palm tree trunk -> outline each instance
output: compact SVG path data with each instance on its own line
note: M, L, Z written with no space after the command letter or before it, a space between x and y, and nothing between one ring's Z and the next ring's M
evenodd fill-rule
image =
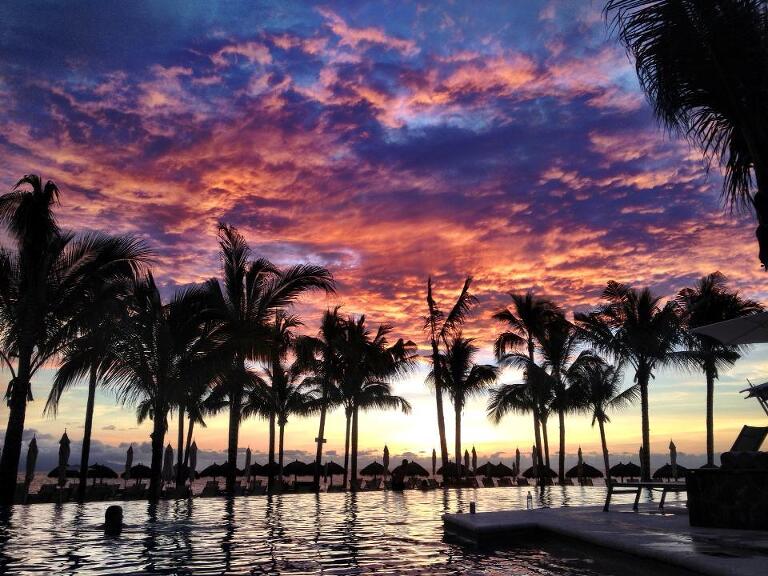
M539 476L538 472L543 464L541 430L540 421L538 413L538 409L534 409L534 424L535 442L536 456L535 460L532 464L535 471L537 471L537 480L539 480Z
M457 483L458 485L458 480L462 478L461 461L461 409L457 401L457 405L455 408L455 452L456 474Z
M318 432L313 483L313 491L320 493L320 470L322 462L322 450L324 439L324 433L327 405L328 387L328 383L324 381L323 386L319 427Z
M30 383L30 371L31 349L26 353L20 350L17 375L13 384L13 391L9 404L10 411L0 463L0 504L13 505L16 490L18 466L20 458L28 391Z
M442 368L439 359L439 351L437 342L433 337L432 342L432 354L435 392L439 438L442 464L443 468L447 471L448 461L448 453L444 415L442 397L442 385L441 374Z
M278 483L282 488L283 478L284 454L284 433L285 423L281 422L279 424L279 435L278 458Z
M345 410L346 422L345 445L344 470L343 481L343 486L346 491L347 484L349 477L349 455L350 443L351 421L351 409Z
M714 466L714 422L713 418L714 388L714 371L711 366L707 366L706 371L706 434L707 456L707 466Z
M165 428L165 420L166 416L162 411L156 410L153 416L153 431L151 435L151 445L152 449L151 462L151 472L148 496L149 501L155 501L159 499L162 486L162 481L161 477Z
M641 464L641 481L648 482L651 480L650 475L650 439L649 416L649 405L648 392L649 374L647 370L642 367L637 370L636 378L640 386L641 396L641 412L642 442L643 452Z
M177 462L176 485L177 489L181 489L184 487L187 475L184 474L183 457L184 427L184 409L182 405L179 405L178 410L178 434L177 441L178 445L177 458Z
M239 426L241 414L241 391L238 385L230 394L230 403L228 449L228 470L227 468L225 491L228 496L234 495L238 445Z
M359 410L357 406L355 406L353 412L352 420L351 449L351 472L350 476L351 480L351 490L356 493L357 490L357 472L358 468L357 466L358 444L358 430Z
M77 500L84 503L87 484L87 475L89 463L89 457L95 402L95 394L97 383L97 367L94 363L90 368L87 402L80 462L79 481L77 492Z
M565 475L565 434L566 436L564 411L561 407L558 411L559 425L559 450L558 473L558 480L561 485L564 485Z
M541 425L542 423L543 438L544 448L545 464L547 468L551 468L550 463L550 454L549 449L548 440L547 419L542 419Z
M601 439L605 470L605 474L606 482L610 482L610 471L609 456L605 432L603 419L598 419L599 428Z
M185 468L189 465L189 454L193 436L194 419L190 417L185 446L183 463Z
M270 414L269 421L268 470L268 491L272 491L274 489L275 479L274 469L275 459L275 415L274 412Z

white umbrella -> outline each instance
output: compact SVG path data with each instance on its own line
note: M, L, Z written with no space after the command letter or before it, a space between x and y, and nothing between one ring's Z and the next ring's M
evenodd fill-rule
M126 457L125 469L123 477L126 481L130 479L130 471L132 466L133 460L133 449L131 444L127 450Z
M766 311L708 325L693 329L691 333L707 336L728 345L740 345L747 344L768 343L768 311Z
M245 459L245 470L246 486L250 486L251 468L251 460L252 454L249 446L246 450Z
M196 470L197 460L197 447L196 442L193 441L192 445L190 446L189 463L189 477L191 483L194 479Z
M388 474L388 469L390 461L389 449L388 449L387 445L385 445L383 453L383 460L382 462L385 470L384 475Z
M58 463L59 467L58 472L59 472L58 483L62 488L66 483L66 474L68 463L70 456L70 441L65 431L59 442L60 446L59 451L59 458Z
M474 446L473 445L472 454L472 469L473 473L476 473L477 465L477 454Z
M162 471L161 475L163 481L167 482L171 482L174 476L173 471L173 450L169 442L166 448L164 453L164 457Z
M581 447L579 445L578 452L578 465L577 463L578 471L578 475L579 479L583 479L583 456Z
M670 459L672 471L672 475L675 480L678 476L677 463L677 454L676 447L673 441L671 440L669 445L670 455Z
M520 448L516 448L515 455L515 464L514 466L515 476L518 476L520 471L520 461L521 455L519 449Z
M432 458L432 476L434 477L436 474L436 466L437 458L436 451L433 447Z
M36 438L34 435L33 438L29 443L26 464L26 469L25 482L28 488L34 478L34 474L38 452Z

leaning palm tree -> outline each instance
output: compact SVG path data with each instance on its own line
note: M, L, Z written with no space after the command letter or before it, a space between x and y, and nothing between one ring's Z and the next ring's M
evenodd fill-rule
M440 364L440 347L446 345L448 337L460 329L465 320L468 313L477 301L475 297L469 292L472 280L471 276L466 278L461 291L448 314L443 313L434 299L431 276L428 280L426 301L427 305L427 312L424 327L428 335L431 348L431 358L433 366L434 380L433 384L435 393L438 429L442 463L443 467L447 467L449 462L442 397L442 368Z
M623 370L619 367L608 364L598 358L593 356L590 361L581 363L576 369L571 372L572 394L578 398L578 404L581 410L588 412L591 416L592 427L597 421L599 428L606 478L610 482L610 462L605 430L605 424L610 422L608 411L623 409L633 403L639 398L640 390L637 383L622 391L623 377Z
M764 72L768 57L768 5L762 0L609 0L604 8L621 41L634 60L640 83L653 106L656 117L669 130L686 136L711 161L718 161L724 170L723 194L730 205L755 211L758 223L759 260L768 267L768 134L768 75Z
M43 183L38 175L27 175L18 182L11 192L0 196L0 225L4 226L5 246L0 252L0 358L12 377L5 395L9 406L9 416L0 463L0 504L11 504L14 498L27 403L31 398L31 379L45 363L52 359L65 344L82 333L83 323L79 321L87 317L92 295L104 285L117 280L131 278L149 259L149 251L143 243L129 237L111 237L95 233L79 237L58 227L53 210L59 199L59 190L53 182Z
M211 332L205 330L207 323L203 321L207 291L203 286L195 286L176 292L169 304L163 304L152 274L148 274L145 278L136 281L130 298L128 318L117 325L113 343L109 351L112 357L106 362L102 378L116 393L121 402L136 406L138 422L152 419L151 446L152 450L149 498L153 501L160 496L163 452L168 415L183 395L188 382L194 377L214 378L221 368L210 359L212 347Z
M462 478L461 421L462 413L466 405L467 400L483 392L496 381L498 370L496 366L475 364L474 358L479 350L471 338L463 338L460 332L450 338L446 352L441 359L443 370L443 387L448 394L453 404L455 413L455 460L457 469L456 474L457 479ZM434 381L434 370L429 375L430 381Z
M675 301L680 315L686 328L691 329L751 314L762 311L763 307L757 302L742 298L737 292L728 290L726 277L718 271L700 278L694 287L682 289L678 294ZM686 350L677 354L688 360L704 373L706 381L706 409L707 465L714 466L714 437L713 424L714 382L718 377L720 369L731 366L738 360L743 346L737 346L724 344L710 337L688 332L686 340Z
M318 435L316 439L316 449L313 488L316 493L320 491L320 474L325 430L326 416L328 408L332 408L340 377L340 371L338 347L343 329L343 322L339 314L339 307L326 311L323 316L319 332L316 337L308 336L300 336L296 342L297 362L302 365L304 369L319 381L319 385L322 391L321 400Z
M535 350L536 342L541 336L546 325L557 311L557 306L550 300L536 297L529 291L524 294L510 292L512 303L511 307L506 307L493 315L493 319L506 324L506 330L497 337L494 348L497 361L502 362L508 357L514 362L520 362L512 357L520 350L524 350L527 354L526 358L531 364L535 364ZM537 401L531 407L534 423L534 434L537 458L539 467L543 464L541 429L543 415L540 405ZM549 457L547 449L547 466L549 466Z
M233 226L219 224L219 242L223 273L222 281L210 280L207 284L210 295L210 303L217 326L216 339L222 343L220 352L228 358L229 368L228 377L223 379L229 410L228 458L229 466L226 479L226 490L228 494L234 493L239 430L244 389L249 380L246 361L269 360L269 344L270 322L276 311L290 307L303 294L312 290L334 291L334 283L331 275L324 267L309 265L297 265L281 270L265 259L252 260L250 249L245 239Z
M649 382L658 368L676 361L673 352L682 339L680 322L676 312L674 302L661 303L661 299L646 288L638 290L611 280L601 295L605 303L592 312L575 314L575 320L584 339L598 351L609 355L622 364L629 363L635 370L635 381L640 386L643 454L641 464L643 481L650 481L650 439L648 389Z

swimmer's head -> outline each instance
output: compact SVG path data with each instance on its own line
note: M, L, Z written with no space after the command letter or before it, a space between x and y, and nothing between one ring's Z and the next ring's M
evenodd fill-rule
M109 535L116 535L121 532L123 525L123 511L121 506L117 505L112 505L107 508L105 515L105 533Z

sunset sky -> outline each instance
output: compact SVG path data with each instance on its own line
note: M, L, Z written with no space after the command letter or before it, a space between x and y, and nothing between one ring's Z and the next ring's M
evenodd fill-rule
M507 302L506 292L528 290L556 299L570 312L593 306L608 279L649 287L666 296L718 269L745 295L765 302L767 279L759 266L751 216L723 211L717 166L708 171L698 152L658 129L626 55L609 34L598 2L225 2L83 2L73 5L25 0L0 4L0 185L7 190L26 172L55 180L62 191L60 221L65 228L139 234L157 251L155 270L165 293L219 273L214 225L220 220L238 226L256 253L282 264L309 262L328 266L339 283L337 296L307 298L300 307L308 333L315 333L322 309L339 303L348 314L365 313L371 323L388 322L426 351L422 323L426 278L431 274L446 305L470 273L480 303L466 331L483 345L482 361L491 361L490 343L499 329L489 316ZM696 455L704 451L704 381L702 375L664 371L651 384L652 449L659 462L672 437L682 452ZM427 364L395 386L414 406L413 415L366 414L361 421L361 447L377 455L386 441L393 454L428 454L438 445L432 394L423 384ZM739 395L747 379L768 377L768 348L755 348L734 369L722 374L716 396L716 450L727 449L743 423L766 423L758 404ZM96 410L94 460L119 463L129 442L148 463L149 425L137 427L133 408L117 406L108 393L101 393ZM484 457L509 458L517 445L527 457L533 439L530 417L510 417L497 427L485 419L485 398L470 404L464 417L464 443ZM51 377L50 369L32 384L36 399L28 408L27 429L37 431L43 462L66 427L78 453L85 402L84 387L69 393L56 420L40 415ZM639 407L615 416L608 428L609 445L617 460L640 445ZM585 416L568 418L568 453L597 451L600 440ZM205 458L223 460L227 421L222 415L196 436ZM315 419L290 421L286 433L289 460L309 449L317 431ZM266 447L266 424L253 420L243 424L241 446L261 451ZM331 415L328 450L343 453L343 415ZM550 425L552 453L556 450L556 421ZM4 428L8 408L1 406L0 419Z

